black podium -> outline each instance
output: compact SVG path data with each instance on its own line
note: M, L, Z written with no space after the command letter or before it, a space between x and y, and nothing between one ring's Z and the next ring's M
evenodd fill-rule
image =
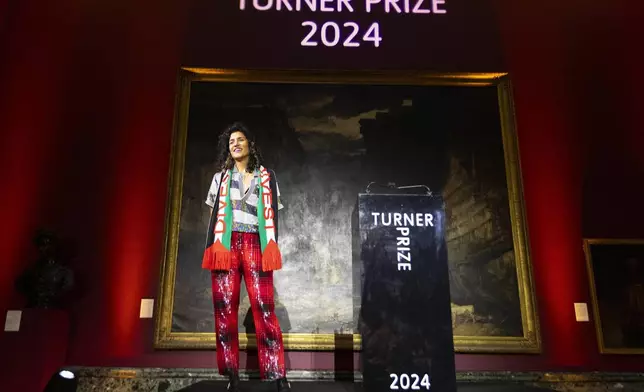
M358 202L361 262L363 279L359 323L359 331L362 337L362 353L361 364L365 391L374 392L398 390L411 390L445 392L456 392L453 337L451 317L443 202L441 198L428 195L408 194L360 194Z

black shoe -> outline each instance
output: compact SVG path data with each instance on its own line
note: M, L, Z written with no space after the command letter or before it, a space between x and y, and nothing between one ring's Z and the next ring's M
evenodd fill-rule
M277 392L291 392L290 384L286 378L285 376L284 378L276 379Z
M227 387L227 391L232 392L238 392L240 391L239 386L239 376L236 374L229 374L229 382Z

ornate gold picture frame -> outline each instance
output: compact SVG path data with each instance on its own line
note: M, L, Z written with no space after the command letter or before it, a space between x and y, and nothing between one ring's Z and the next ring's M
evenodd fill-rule
M595 238L583 240L590 290L599 350L602 354L644 354L644 239L612 239Z
M351 248L351 211L356 186L368 185L364 172L386 160L368 155L383 144L375 130L367 138L365 129L387 120L393 136L402 134L414 126L425 134L442 135L446 148L432 141L433 155L439 155L442 174L429 176L443 178L439 186L447 203L448 231L452 235L450 267L456 352L537 353L542 349L525 219L522 182L510 79L506 73L435 74L426 72L392 71L257 70L181 68L178 77L163 254L154 339L155 349L215 349L216 343L212 321L208 272L200 270L200 255L205 237L204 196L215 169L212 163L216 151L205 144L216 141L217 133L232 119L250 122L258 134L264 131L270 163L287 169L276 170L287 213L290 209L331 219L325 201L315 213L305 192L295 192L307 178L334 176L335 188L326 191L335 204L343 227L318 229L326 242L336 244L330 257L327 247L320 252L306 234L298 240L307 246L295 246L291 236L310 229L290 217L283 231L285 269L275 273L275 281L284 285L277 288L276 309L283 329L286 350L308 350L361 349L361 338L354 330L356 294L355 254ZM256 346L247 312L240 311L240 348ZM362 161L360 170L331 167L339 160L350 166ZM289 170L318 170L316 176L297 176ZM411 123L395 122L407 115L415 116ZM310 282L305 286L296 285L306 273ZM399 181L419 181L413 174ZM282 162L295 154L302 160ZM430 121L422 125L425 110ZM270 144L279 138L279 147Z

